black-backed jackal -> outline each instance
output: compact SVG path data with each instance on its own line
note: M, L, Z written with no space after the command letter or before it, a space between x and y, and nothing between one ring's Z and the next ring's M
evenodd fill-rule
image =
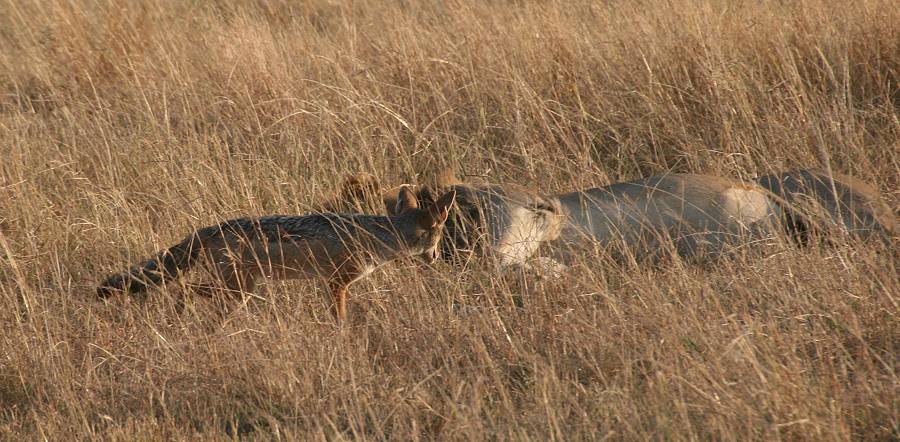
M118 291L134 293L173 279L203 258L215 268L228 292L252 292L259 278L293 279L322 278L327 282L333 296L332 311L339 323L345 319L347 291L349 285L371 273L378 265L404 257L416 256L431 262L437 257L443 229L455 196L454 191L447 192L434 202L420 208L415 194L407 187L399 190L395 216L326 213L301 216L269 216L258 218L239 218L196 230L181 242L134 266L126 272L113 275L101 283L97 291L99 296L106 297Z

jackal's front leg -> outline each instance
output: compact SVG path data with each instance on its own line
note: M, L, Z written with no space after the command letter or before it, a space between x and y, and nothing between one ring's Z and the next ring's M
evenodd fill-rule
M332 295L332 300L331 311L339 325L345 322L346 318L346 308L348 285L339 281L330 281L329 285Z

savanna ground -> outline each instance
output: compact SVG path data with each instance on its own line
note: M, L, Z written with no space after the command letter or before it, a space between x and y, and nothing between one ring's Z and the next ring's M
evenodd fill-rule
M193 228L240 215L307 212L336 190L338 177L357 171L373 172L389 183L414 182L441 165L456 165L467 174L558 192L671 171L710 173L741 179L798 166L827 166L872 182L895 208L900 197L900 9L893 0L777 1L562 2L544 1L359 2L48 1L20 0L0 5L0 427L5 439L218 439L230 437L301 439L628 439L891 440L900 434L897 363L900 283L897 255L878 246L856 245L800 250L777 243L764 253L700 267L677 262L651 268L621 265L594 254L561 280L495 278L490 263L474 263L464 272L444 264L419 269L409 262L390 266L353 288L354 325L338 332L315 282L270 283L259 290L258 299L218 322L202 304L178 315L173 308L177 285L140 299L96 300L93 289L101 277L180 239Z

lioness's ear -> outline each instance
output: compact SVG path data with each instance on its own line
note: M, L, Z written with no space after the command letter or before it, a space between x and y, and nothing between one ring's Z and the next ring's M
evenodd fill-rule
M338 193L324 202L321 206L321 210L328 212L341 213L351 211L363 211L369 201L380 192L380 184L378 179L373 175L366 173L357 173L346 177L341 185Z
M456 194L455 190L450 190L439 198L435 203L430 206L427 212L428 220L428 224L432 226L443 225L446 221L448 217L450 208L451 208L455 200Z
M447 187L455 185L461 184L461 182L457 176L454 168L449 167L437 171L435 178L435 183L437 187Z
M399 215L418 208L418 202L416 197L412 190L412 187L408 185L404 185L400 187L395 207L394 212Z
M377 177L371 174L361 172L349 176L345 179L342 185L342 192L346 198L355 198L362 199L374 194L379 193L381 185Z

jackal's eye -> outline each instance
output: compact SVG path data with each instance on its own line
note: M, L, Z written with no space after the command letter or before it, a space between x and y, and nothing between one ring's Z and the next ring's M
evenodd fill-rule
M417 235L416 240L416 244L423 245L428 244L431 237L430 232L424 232Z
M440 234L437 232L424 232L417 237L417 244L430 247L440 238Z

